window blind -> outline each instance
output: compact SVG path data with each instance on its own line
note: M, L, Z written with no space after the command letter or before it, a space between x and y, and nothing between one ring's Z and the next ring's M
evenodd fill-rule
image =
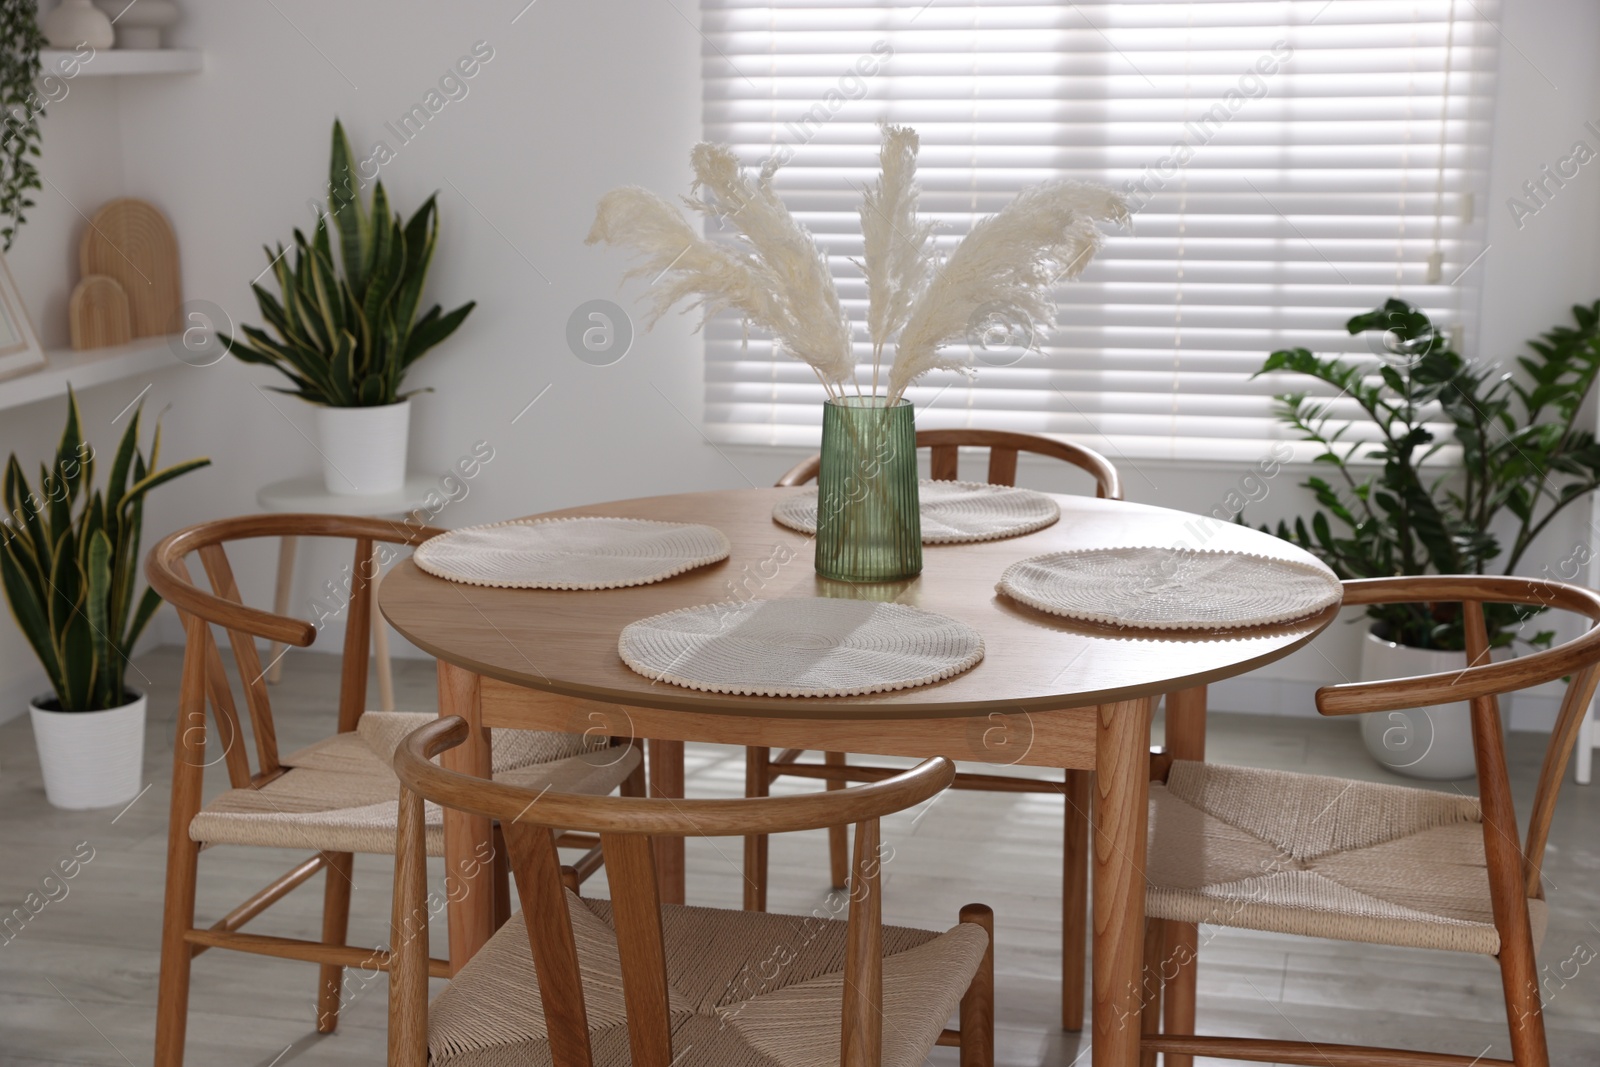
M919 130L921 203L946 254L975 220L1002 208L1024 186L1059 177L1098 181L1127 192L1135 213L1130 231L1113 233L1082 279L1062 287L1056 330L1038 339L973 324L974 380L952 373L933 374L910 392L923 427L971 425L1070 435L1118 457L1254 457L1283 431L1272 418L1272 394L1306 387L1303 379L1251 377L1271 350L1299 346L1378 364L1369 342L1344 333L1345 319L1397 295L1424 309L1462 345L1475 299L1472 270L1484 249L1481 219L1497 37L1484 0L1213 0L1109 3L810 0L702 0L704 137L732 145L751 166L774 155L787 161L775 181L785 201L825 249L856 333L858 361L869 363L857 206L875 174L879 122L906 124ZM721 442L815 445L822 395L810 371L729 316L706 326L706 431Z

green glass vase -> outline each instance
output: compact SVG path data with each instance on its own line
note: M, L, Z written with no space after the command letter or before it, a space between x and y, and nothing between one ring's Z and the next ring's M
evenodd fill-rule
M823 578L851 582L893 582L920 575L922 560L914 406L903 398L890 405L884 397L847 396L828 400L824 409L814 570Z

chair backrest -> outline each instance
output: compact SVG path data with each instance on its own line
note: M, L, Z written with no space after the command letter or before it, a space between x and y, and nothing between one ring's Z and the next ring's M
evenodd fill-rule
M206 737L206 708L209 703L232 787L245 788L261 785L282 773L265 673L256 645L257 638L303 648L314 643L320 623L276 614L243 604L225 547L230 542L258 538L305 537L348 538L356 542L347 583L334 583L347 600L340 606L346 625L339 702L338 731L353 731L365 705L376 544L416 544L443 531L425 525L383 519L304 514L241 516L200 524L170 534L151 549L144 566L150 586L181 613L186 637L177 744L181 765L204 769ZM249 717L257 767L252 772L232 688L211 626L226 630ZM187 558L197 553L211 590L207 592L193 581Z
M432 758L467 739L469 726L453 716L418 729L396 751L395 768L403 784L391 940L390 1066L426 1067L428 966L424 800L500 821L519 894L554 1063L567 1067L593 1062L578 957L554 834L563 829L599 834L610 893L634 1067L671 1067L673 1058L659 892L651 836L733 836L790 832L856 823L843 1002L841 1063L853 1067L876 1067L881 1063L882 1023L881 899L879 889L879 818L927 800L952 784L955 767L938 757L896 776L867 786L775 798L696 800L579 795L522 787L459 774L431 763Z
M916 447L931 449L930 472L934 480L954 480L958 479L959 451L962 447L988 448L989 457L986 481L991 484L1015 486L1018 453L1027 452L1049 456L1077 466L1095 477L1097 497L1122 500L1122 487L1117 469L1103 456L1090 448L1053 438L1016 432L975 429L929 429L916 432ZM776 484L780 486L804 485L816 479L820 470L820 456L811 456L787 472Z
M1483 603L1535 605L1576 613L1593 623L1600 620L1600 593L1570 584L1518 577L1469 575L1378 578L1345 582L1345 605L1417 602L1438 605L1459 604L1465 624L1465 665L1462 670L1403 679L1330 685L1317 691L1317 706L1325 716L1407 709L1470 700L1473 743L1484 822L1485 845L1497 920L1513 897L1542 897L1541 865L1565 769L1600 676L1600 629L1592 625L1578 638L1527 656L1491 663ZM1525 844L1521 844L1510 788L1497 696L1563 678L1570 679L1546 751L1535 793Z

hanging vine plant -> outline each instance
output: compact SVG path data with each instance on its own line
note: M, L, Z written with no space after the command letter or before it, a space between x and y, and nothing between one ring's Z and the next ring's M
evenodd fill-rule
M0 0L0 122L5 130L0 145L0 224L4 251L9 251L25 218L25 211L35 205L28 192L42 187L33 159L40 155L40 118L44 114L43 101L35 87L41 73L40 52L46 41L37 24L37 0Z

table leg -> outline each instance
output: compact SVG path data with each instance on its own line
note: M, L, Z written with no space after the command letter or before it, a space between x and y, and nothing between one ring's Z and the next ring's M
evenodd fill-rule
M1163 1031L1172 1034L1194 1034L1196 1019L1197 962L1199 933L1197 924L1168 922L1163 924L1167 935L1162 971L1166 984L1163 1008ZM1205 758L1207 691L1203 686L1168 694L1166 700L1165 747L1175 759L1200 761ZM1167 1053L1163 1058L1164 1067L1193 1067L1192 1055Z
M682 798L685 794L684 745L683 741L667 741L652 739L647 741L647 756L649 768L649 790L651 796ZM683 837L659 836L654 841L659 893L662 903L681 904L685 903L685 850Z
M281 616L288 614L297 550L297 536L282 536L280 541L274 600L274 613ZM279 642L272 642L269 647L266 683L275 685L280 681L282 672L281 661L287 646Z
M1139 1061L1145 898L1144 860L1147 842L1151 701L1143 698L1098 707L1093 822L1093 1067L1136 1067Z
M448 922L451 972L456 973L487 941L494 931L495 891L491 819L445 807L444 816L446 894L449 901ZM438 666L440 716L460 715L474 728L466 742L441 754L443 766L456 772L490 779L492 770L489 731L481 726L481 676L440 660Z
M371 613L372 640L379 696L379 711L395 711L393 678L386 619L376 607L382 574L381 554L383 550L383 545L375 545L372 561L371 600L374 607Z
M1064 790L1062 967L1062 1029L1071 1032L1082 1031L1084 1017L1090 836L1090 817L1092 772L1080 769L1067 769Z

